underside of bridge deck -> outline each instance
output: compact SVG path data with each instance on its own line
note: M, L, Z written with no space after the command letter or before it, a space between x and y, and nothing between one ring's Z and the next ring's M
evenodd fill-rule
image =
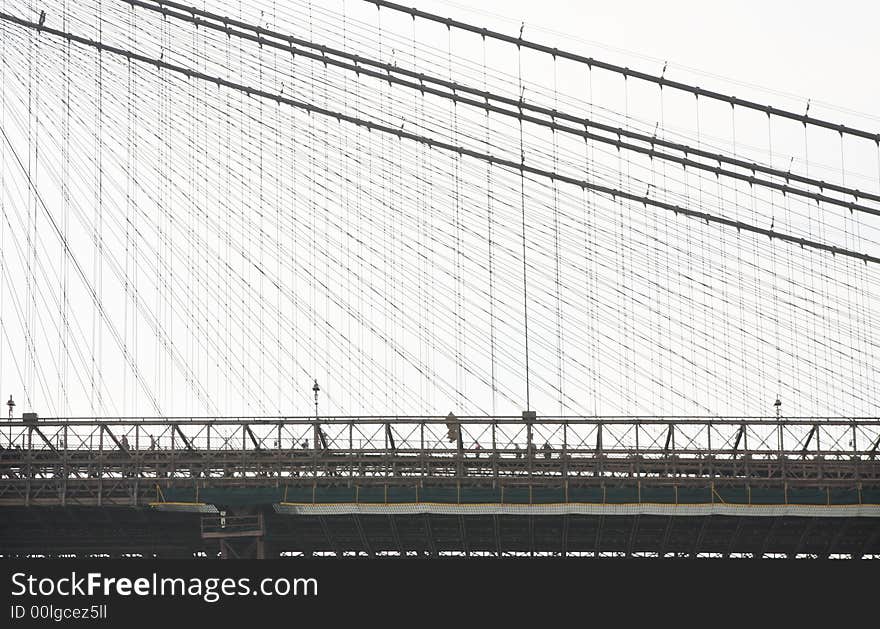
M267 509L251 509L265 524L264 538L266 558L287 553L308 555L435 555L454 554L501 555L520 554L647 556L806 556L823 557L844 555L855 558L880 554L880 518L838 517L671 516L649 515L460 515L408 514L286 515ZM112 507L5 507L0 526L0 552L6 556L37 555L190 557L197 555L218 556L221 542L205 535L204 515L158 511L150 508Z

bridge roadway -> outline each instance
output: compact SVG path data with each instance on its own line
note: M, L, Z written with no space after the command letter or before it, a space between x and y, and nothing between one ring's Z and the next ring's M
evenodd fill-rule
M0 554L135 554L184 557L201 552L226 556L272 556L285 552L312 554L519 554L624 554L842 556L880 556L880 420L873 418L558 418L517 417L177 418L36 419L0 425Z

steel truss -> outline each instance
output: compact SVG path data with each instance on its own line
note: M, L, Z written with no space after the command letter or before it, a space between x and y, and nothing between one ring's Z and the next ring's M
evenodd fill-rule
M161 492L169 488L324 487L566 487L580 486L725 487L837 488L880 487L880 464L876 458L880 441L880 418L804 418L792 419L680 417L548 417L531 420L518 417L340 417L328 418L278 417L274 418L143 418L41 419L35 422L10 421L0 429L0 505L138 505L161 500ZM450 442L450 430L458 431Z

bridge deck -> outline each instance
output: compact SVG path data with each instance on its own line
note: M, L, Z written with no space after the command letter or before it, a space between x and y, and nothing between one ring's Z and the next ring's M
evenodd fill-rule
M500 554L542 553L565 554L598 554L761 555L765 553L824 556L841 554L853 557L880 555L880 518L703 516L691 517L636 515L611 517L579 515L552 516L407 514L403 515L303 515L295 517L265 511L267 556L288 552L308 554L364 553L369 554ZM188 557L195 553L217 554L217 541L200 535L200 515L192 513L159 512L148 508L45 507L41 508L5 507L0 527L0 552L5 555L39 554L110 555L139 554L164 557Z
M875 554L880 551L880 467L874 446L880 432L880 420L777 422L762 420L584 420L544 422L455 420L452 442L446 439L450 421L424 418L395 424L386 418L352 421L244 419L182 422L150 420L11 423L0 459L0 508L4 513L2 553L131 553L171 555L216 551L216 545L200 536L200 520L206 513L263 514L268 553L422 552L685 553ZM547 443L547 448L517 447L529 443ZM304 434L315 439L303 449Z

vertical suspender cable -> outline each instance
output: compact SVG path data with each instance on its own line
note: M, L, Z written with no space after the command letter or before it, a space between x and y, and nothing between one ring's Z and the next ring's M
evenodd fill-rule
M520 169L520 198L522 222L521 236L522 240L523 286L523 298L525 375L526 410L531 410L530 389L529 342L528 307L527 270L527 263L526 254L527 250L526 231L525 188L525 169ZM522 68L522 56L521 49L518 45L518 82L519 100L522 101L523 91ZM525 162L523 127L521 118L519 124L520 163L524 166Z

